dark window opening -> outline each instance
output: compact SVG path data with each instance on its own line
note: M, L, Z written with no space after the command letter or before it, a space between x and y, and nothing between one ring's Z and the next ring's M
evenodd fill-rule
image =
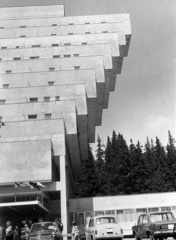
M72 44L70 43L64 43L65 46L70 46Z
M82 45L87 45L87 42L82 42Z
M24 35L19 36L22 38L27 37Z
M29 98L30 102L38 102L38 98L30 98L30 100Z
M80 66L74 66L74 69L80 69Z
M7 47L1 47L1 49L7 49Z
M4 99L0 99L0 105L1 105L5 104L6 100Z
M73 35L73 33L68 33L68 35Z
M53 67L48 69L50 70L48 71L54 71L56 69Z
M45 119L51 119L52 114L51 113L47 113L46 115L45 113Z
M50 35L52 36L56 36L56 34L54 33L52 34Z
M60 101L60 96L56 96L55 99L56 101Z
M44 101L47 102L49 102L50 101L50 97L44 97Z
M19 48L19 46L16 46L16 48Z
M21 60L21 57L15 57L12 59L17 60Z
M3 88L8 88L9 86L9 84L3 84Z
M90 22L85 22L85 24L90 24Z
M55 47L60 46L57 44L53 44L50 46Z
M62 55L65 57L71 57L71 55L67 54Z
M39 56L33 56L29 58L33 60L34 59L39 59Z
M60 55L53 55L53 58L60 58Z
M80 55L78 54L73 54L74 57L78 57Z
M21 28L26 28L26 26L18 26Z
M28 115L28 119L37 119L37 114L32 114L34 115Z
M74 25L74 23L69 23L69 25Z
M13 71L11 70L6 70L6 73L11 73Z
M32 45L32 47L41 47L41 45Z
M48 84L49 86L53 86L54 85L54 81L49 81Z
M52 24L52 26L57 26L57 24Z

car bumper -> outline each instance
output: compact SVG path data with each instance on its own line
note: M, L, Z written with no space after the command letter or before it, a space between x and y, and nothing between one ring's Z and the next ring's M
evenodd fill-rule
M98 235L96 236L95 237L96 240L105 239L116 239L120 240L123 239L123 235L112 235L108 234L110 235L105 235L101 236L103 235L99 236Z
M174 230L169 230L165 231L160 231L154 232L154 236L157 237L161 237L165 238L170 237L174 237L175 239L176 235L176 230L172 231Z

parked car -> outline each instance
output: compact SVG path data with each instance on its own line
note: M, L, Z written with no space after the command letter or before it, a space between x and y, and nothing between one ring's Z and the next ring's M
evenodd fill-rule
M140 240L144 238L148 238L152 240L157 238L161 240L163 240L163 238L171 237L176 238L176 220L172 212L168 211L169 212L161 212L149 213L141 214L138 219L137 225L136 225L132 227L133 235L135 236L136 240Z
M53 222L43 222L39 223L36 223L32 224L32 225L30 229L29 236L29 240L50 240L53 232L54 232L54 227Z
M91 217L89 220L87 225L85 229L86 240L106 239L108 238L115 239L113 238L121 240L123 239L123 232L120 226L117 221L116 217L111 215L103 215L101 216Z

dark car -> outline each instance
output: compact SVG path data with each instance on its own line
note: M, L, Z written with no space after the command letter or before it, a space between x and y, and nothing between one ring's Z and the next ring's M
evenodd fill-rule
M39 223L36 223L32 224L29 235L29 240L51 240L52 233L54 232L54 227L53 222L43 222Z
M139 240L145 238L154 239L158 239L162 240L164 238L171 237L176 238L176 220L173 214L174 213L167 211L169 212L162 212L148 213L142 214L139 216L137 225L136 225L132 227L133 233L135 236L136 240Z

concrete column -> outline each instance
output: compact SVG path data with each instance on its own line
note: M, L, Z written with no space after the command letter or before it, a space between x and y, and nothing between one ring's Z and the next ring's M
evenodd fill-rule
M68 225L67 227L68 219L68 203L66 187L66 181L67 183L66 178L66 156L61 155L60 158L60 180L63 187L61 191L61 220L64 226L63 232L64 234L68 232Z

